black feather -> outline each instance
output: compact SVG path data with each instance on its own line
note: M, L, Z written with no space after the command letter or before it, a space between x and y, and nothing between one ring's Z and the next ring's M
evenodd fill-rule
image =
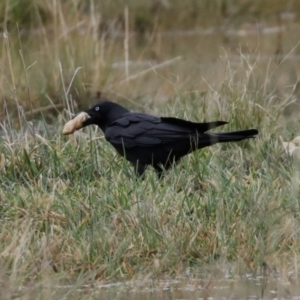
M107 101L97 105L86 112L91 116L83 126L94 124L98 125L103 131L106 139L110 142L117 151L134 165L139 175L143 173L147 165L152 165L160 176L162 168L168 169L171 165L182 157L193 151L218 143L237 141L255 137L259 132L255 129L245 130L232 132L212 133L205 133L209 130L228 123L221 121L198 123L171 117L159 117L147 114L130 112L123 107L112 102Z

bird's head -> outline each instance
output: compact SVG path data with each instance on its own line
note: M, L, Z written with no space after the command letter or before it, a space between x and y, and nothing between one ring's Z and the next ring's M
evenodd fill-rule
M116 120L129 111L123 107L118 104L109 101L105 101L100 103L89 109L78 114L64 126L63 133L66 135L74 133L75 131L87 126L92 125L92 124L97 125L104 131L108 125L112 122Z

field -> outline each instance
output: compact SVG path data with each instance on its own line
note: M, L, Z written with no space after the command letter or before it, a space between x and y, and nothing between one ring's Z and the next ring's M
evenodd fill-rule
M146 1L142 6L136 1L128 1L126 7L120 0L108 5L105 1L21 1L8 0L0 3L1 38L0 75L1 103L0 120L0 266L1 299L43 299L94 299L86 289L84 295L75 290L83 285L108 282L148 279L174 278L188 274L188 278L210 278L212 283L225 277L238 280L247 274L262 276L264 285L270 280L281 280L297 286L300 249L300 180L299 161L284 154L282 143L300 135L299 114L300 39L297 0L287 5L285 1ZM260 130L257 138L239 143L216 145L187 156L159 181L151 167L147 170L145 180L136 179L130 164L120 157L105 140L100 129L93 127L86 128L69 137L60 134L71 114L87 108L104 97L135 110L166 116L175 116L195 121L229 120L223 131L253 128ZM214 20L208 16L214 12Z

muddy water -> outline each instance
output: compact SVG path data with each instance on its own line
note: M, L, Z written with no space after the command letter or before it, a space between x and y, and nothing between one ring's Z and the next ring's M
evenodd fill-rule
M209 91L221 91L225 84L234 82L250 91L259 91L263 96L272 94L279 98L285 98L294 95L298 95L300 90L298 82L300 78L300 23L286 23L279 26L275 24L243 24L237 29L224 28L220 27L216 28L200 29L186 32L180 31L161 32L156 34L139 38L132 33L129 42L129 75L141 74L132 80L106 85L107 92L114 91L130 99L141 99L161 102L164 99L168 99L182 93L188 94L196 91L204 94ZM120 52L115 58L111 68L118 72L124 69L123 36L116 37ZM170 64L157 69L156 67L171 60ZM154 69L146 74L140 73L150 68Z
M106 284L100 284L92 286L86 286L76 290L78 294L82 293L90 299L99 299L108 300L112 299L121 300L130 299L157 300L178 299L182 300L207 299L211 300L230 299L300 299L300 287L298 284L282 280L272 280L261 277L252 278L247 276L243 279L233 279L215 280L212 278L203 280L195 279L178 278L173 280L140 280L121 283L121 282ZM68 287L61 287L64 289L68 289Z

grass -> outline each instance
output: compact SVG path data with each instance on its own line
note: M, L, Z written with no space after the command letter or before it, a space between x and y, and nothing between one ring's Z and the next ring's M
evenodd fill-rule
M69 281L84 273L95 279L128 279L150 274L155 276L180 274L189 266L200 267L215 263L230 263L233 272L241 273L246 271L259 272L265 264L272 270L282 270L294 268L299 249L299 176L292 160L282 160L280 143L277 137L270 134L272 124L263 124L262 120L266 120L265 112L237 97L228 103L227 111L215 111L216 117L222 114L239 115L248 107L254 112L240 124L232 119L231 129L251 123L260 128L260 135L257 139L237 144L215 146L186 157L159 182L152 170L147 170L147 179L143 181L135 179L131 168L101 137L99 130L93 128L76 133L74 137L61 137L62 120L57 126L58 132L47 133L47 124L41 123L39 130L45 133L32 136L29 130L20 134L7 131L1 142L1 253L2 267L7 270L7 275L27 281L43 277L44 273L66 273ZM186 100L178 98L177 102L182 104Z
M185 38L172 39L162 35L162 29L170 28L169 21L162 22L158 13L156 27L143 36L119 36L100 34L97 30L101 17L95 12L83 7L83 1L69 1L54 8L55 1L50 4L31 1L29 14L13 12L20 7L9 6L2 18L6 29L1 45L0 68L1 111L0 160L0 281L3 285L3 299L14 297L56 299L60 297L84 299L76 289L87 283L148 278L176 277L192 270L191 277L196 278L199 270L205 270L203 277L224 277L228 272L233 279L248 273L274 277L277 273L289 281L298 281L299 249L299 162L283 155L281 139L288 141L299 134L297 117L283 117L293 101L293 114L297 108L297 65L287 57L298 52L296 37L292 35L282 38L282 54L289 53L282 62L270 59L266 64L258 60L261 54L273 55L278 39L260 41L258 46L250 37L242 41L238 51L233 50L234 39L224 41L224 35ZM258 128L260 133L255 140L213 146L186 157L159 181L151 167L147 171L145 180L136 179L131 166L117 154L104 139L99 129L93 127L82 130L69 137L61 136L62 127L69 118L67 111L77 111L100 99L96 91L133 109L161 115L171 115L201 122L218 119L230 121L223 130ZM129 3L129 26L132 31L137 11L134 0ZM124 7L102 7L112 15L124 14ZM28 18L28 22L7 26L18 15ZM190 20L180 28L193 28L198 21ZM171 10L181 11L181 2L173 2ZM184 11L177 19L183 22L187 19ZM72 284L66 290L56 287L63 284ZM262 17L269 6L263 2L266 7L260 10ZM239 62L231 60L238 52ZM13 5L13 1L7 1L6 5ZM128 50L124 49L124 42L128 44ZM248 55L256 56L254 62ZM48 18L41 17L48 11Z

